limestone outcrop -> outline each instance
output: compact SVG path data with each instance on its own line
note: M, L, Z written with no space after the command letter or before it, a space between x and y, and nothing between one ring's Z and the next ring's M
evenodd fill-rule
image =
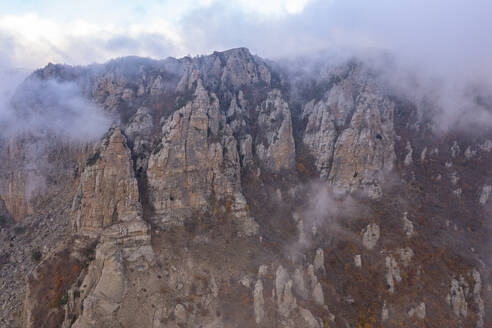
M283 99L280 90L275 89L268 93L267 99L262 103L258 109L258 125L260 133L256 139L256 153L259 159L260 165L271 171L278 172L282 170L290 170L294 168L295 164L295 146L293 137L291 113L289 111L287 102Z
M87 165L81 176L78 189L72 205L73 229L75 234L96 237L107 227L118 222L125 222L133 220L141 215L141 206L139 202L139 192L133 169L130 151L126 144L126 139L120 129L114 129L106 137L88 160Z
M382 194L381 184L384 180L385 175L393 169L396 160L395 149L395 134L393 122L394 105L388 98L384 97L373 83L362 80L355 71L343 80L337 83L325 93L322 99L318 101L312 100L304 106L302 116L307 122L304 134L303 141L315 158L315 165L319 172L321 177L328 179L334 186L344 190L354 191L360 189L367 193L371 198L380 198Z
M167 224L182 224L186 219L196 215L211 213L218 209L232 213L241 223L245 234L254 234L256 230L256 225L248 215L247 204L241 190L239 157L237 149L237 143L230 128L227 124L224 114L220 112L219 101L215 94L207 92L199 79L191 101L178 110L163 124L162 131L163 136L159 145L150 156L147 171L150 201L155 213L153 220L156 224L163 226Z
M286 327L412 327L416 326L466 328L491 326L489 241L491 133L470 136L458 134L437 135L432 132L432 115L421 114L411 101L394 94L375 73L357 61L344 63L342 68L320 65L313 74L285 67L252 55L247 49L241 48L192 58L156 60L128 57L85 67L50 65L33 73L33 79L77 86L86 103L109 115L111 128L96 138L77 142L65 140L62 135L26 134L0 143L0 327L115 327ZM43 110L43 87L34 97L18 103L23 112Z

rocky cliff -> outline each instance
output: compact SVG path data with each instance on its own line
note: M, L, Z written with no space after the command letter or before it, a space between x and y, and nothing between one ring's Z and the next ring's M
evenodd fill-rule
M52 82L76 85L86 102L95 105L111 122L105 134L96 140L67 140L57 134L29 131L1 140L0 237L0 319L3 327L396 327L489 327L492 323L489 226L492 152L492 135L487 131L470 135L459 130L440 135L433 129L432 115L422 115L409 100L389 94L375 73L357 61L330 68L315 78L306 74L294 75L291 70L254 56L242 48L193 58L154 60L130 57L85 67L50 65L33 73L17 92L13 104L21 115L50 111L42 85Z

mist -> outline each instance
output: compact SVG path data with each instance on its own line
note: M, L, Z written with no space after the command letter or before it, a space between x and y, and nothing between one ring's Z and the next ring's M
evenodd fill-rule
M298 186L306 196L306 202L294 215L294 219L297 223L299 233L296 242L290 243L285 252L290 255L302 254L307 249L316 244L315 240L322 236L324 242L334 239L352 240L357 242L358 238L346 225L361 216L368 215L370 210L359 202L358 200L348 193L338 191L324 182L315 180L303 185Z
M48 135L62 137L69 141L83 142L96 140L106 132L111 122L109 118L100 107L83 97L80 87L74 82L60 82L54 79L42 80L31 76L20 85L3 112L3 121L6 125L2 131L8 135L22 134L26 133L39 136Z
M95 61L102 62L122 55L137 55L146 57L161 58L203 54L244 46L259 56L277 61L289 61L293 69L303 69L320 60L330 63L342 62L354 57L377 72L390 91L413 101L422 111L433 107L436 132L445 132L456 128L469 131L489 129L492 125L491 105L492 83L492 34L492 21L488 18L492 8L491 1L437 0L431 2L422 0L404 1L378 0L374 1L354 0L280 0L259 5L257 2L216 0L200 1L196 0L180 4L152 2L145 6L127 3L117 10L109 7L106 14L104 4L90 1L82 12L74 12L72 6L60 1L37 8L34 4L23 14L0 16L0 71L4 72L25 68L31 70L51 62L73 64L87 64ZM57 19L46 14L53 11L65 13ZM0 86L5 99L5 77Z
M321 59L327 62L335 62L356 58L372 69L378 71L384 83L394 92L411 100L423 111L426 103L435 110L435 128L437 132L445 132L456 128L469 131L492 128L491 106L476 99L492 95L492 37L490 33L492 25L489 15L492 10L492 2L483 0L471 1L450 0L422 1L394 1L332 0L332 1L310 1L300 14L283 17L266 17L238 11L233 6L219 2L209 8L196 10L183 19L182 24L190 32L189 44L195 51L228 48L238 46L240 42L261 56L281 61L290 60L291 64L301 63L308 66Z

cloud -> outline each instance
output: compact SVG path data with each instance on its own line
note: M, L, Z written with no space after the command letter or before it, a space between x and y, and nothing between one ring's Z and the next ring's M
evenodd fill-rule
M82 96L80 87L74 82L59 82L55 80L42 80L33 75L22 83L10 102L10 107L5 108L7 119L2 121L2 133L10 136L26 134L38 137L49 136L58 136L67 141L78 141L82 142L95 140L104 134L111 124L111 120L100 108Z
M104 2L89 0L82 5L58 0L44 6L34 0L15 10L13 5L4 5L6 14L0 17L0 40L8 39L7 56L13 67L33 68L43 66L48 62L79 64L102 62L115 57L130 55L159 58L209 53L213 51L245 46L261 56L273 59L311 55L324 51L326 59L335 56L356 56L372 64L376 63L390 85L398 87L399 91L422 103L432 102L442 111L437 115L438 129L445 131L454 126L487 126L491 119L487 106L478 106L472 90L480 89L481 94L488 94L492 88L492 38L488 32L492 29L492 22L487 15L492 9L491 1L437 0L433 1L415 0L398 1L386 0L317 0L231 1L219 0L147 1L144 6L133 0ZM376 54L385 59L391 57L391 65L385 60L374 60ZM475 115L463 115L471 111Z
M423 108L423 104L430 103L437 111L435 116L436 130L442 132L455 128L470 130L477 128L490 128L492 124L491 105L477 105L477 91L483 96L492 93L492 38L488 32L492 29L492 20L487 16L492 10L492 2L483 0L470 2L457 0L416 1L391 1L335 0L331 1L314 1L306 4L301 13L279 17L267 17L239 9L231 3L216 2L209 7L195 10L182 18L181 25L183 29L190 32L184 40L185 46L193 52L220 50L244 45L261 56L276 59L304 56L307 64L314 54L324 52L325 60L333 61L334 57L356 57L380 72L387 85L397 92L410 98Z
M298 186L304 195L306 195L305 202L294 216L298 226L299 235L297 241L289 244L286 250L288 254L293 255L300 253L316 244L317 239L322 238L325 243L330 241L329 239L337 238L357 240L357 236L347 228L347 224L362 215L368 215L369 209L362 205L350 194L337 192L323 181L313 181L307 184Z

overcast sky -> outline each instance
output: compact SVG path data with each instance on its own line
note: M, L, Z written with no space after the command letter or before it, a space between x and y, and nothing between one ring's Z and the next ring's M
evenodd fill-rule
M32 68L42 66L49 62L79 64L104 61L111 58L131 54L158 58L202 54L244 45L259 55L273 58L310 53L314 51L337 48L386 50L404 56L405 60L447 68L450 63L469 62L490 74L490 67L484 67L492 56L492 1L484 0L299 0L183 0L176 1L156 0L91 0L77 1L55 0L0 1L0 58L16 67ZM463 67L451 67L462 71Z
M469 97L461 97L470 85L479 85L490 94L492 89L492 1L488 0L232 0L181 0L177 1L157 0L90 0L78 1L56 0L19 0L15 1L0 1L0 73L21 68L26 72L45 65L49 62L75 65L106 61L119 56L134 55L158 58L191 56L243 46L263 57L274 59L317 54L321 52L364 57L376 53L389 53L397 63L398 73L391 72L393 79L400 79L403 71L415 74L424 93L433 92L432 86L438 85L436 93L448 113L466 113L461 109L470 107ZM0 81L0 92L13 84ZM410 93L414 87L401 83Z

